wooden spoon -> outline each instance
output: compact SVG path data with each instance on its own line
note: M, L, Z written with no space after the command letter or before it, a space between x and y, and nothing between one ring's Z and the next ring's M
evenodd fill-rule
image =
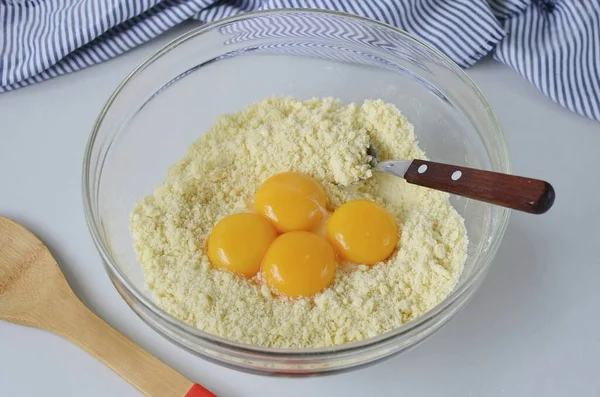
M38 238L22 226L8 219L0 217L0 319L53 332L75 343L96 357L147 396L166 397L207 397L215 395L201 386L189 380L126 338L86 308L71 290L52 255Z

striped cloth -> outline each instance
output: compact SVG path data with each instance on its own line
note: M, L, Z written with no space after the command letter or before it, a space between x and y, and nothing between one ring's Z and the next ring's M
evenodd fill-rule
M208 22L249 11L285 8L320 8L347 12L382 21L407 31L429 42L445 53L462 67L469 67L491 52L497 60L510 66L549 97L566 108L600 122L600 0L297 0L0 0L0 92L8 91L82 69L119 55L153 38L185 20L192 19Z

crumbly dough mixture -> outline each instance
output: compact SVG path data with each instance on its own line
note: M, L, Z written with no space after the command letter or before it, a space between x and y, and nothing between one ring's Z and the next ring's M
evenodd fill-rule
M370 141L376 145L381 159L425 158L415 139L412 126L394 106L378 100L366 100L362 106L344 105L337 99L327 98L304 101L276 97L255 104L236 114L222 116L210 130L191 146L186 156L170 169L166 180L154 193L140 200L131 214L130 223L136 253L144 271L148 289L153 292L159 306L181 320L204 331L239 342L270 347L289 348L323 347L362 340L392 329L430 310L451 292L461 274L466 257L467 239L464 221L450 204L447 194L410 185L400 178L369 171L366 149ZM294 300L273 296L267 287L256 281L211 268L206 252L206 241L214 225L226 215L249 210L257 187L272 174L291 170L308 173L322 183L328 195L330 211L350 200L364 198L376 201L397 217L400 228L399 247L388 260L372 267L360 266L356 269L339 269L331 288L312 297Z

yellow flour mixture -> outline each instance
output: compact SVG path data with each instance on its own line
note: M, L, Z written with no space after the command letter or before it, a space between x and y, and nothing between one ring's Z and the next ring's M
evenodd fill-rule
M236 114L221 117L211 129L191 146L187 155L169 171L167 179L152 195L143 198L132 211L130 222L135 250L144 272L148 289L152 291L158 304L172 315L201 330L239 342L270 347L289 348L323 347L362 340L392 329L430 310L450 293L459 278L466 258L467 238L463 220L449 203L447 194L407 184L403 179L378 173L370 174L366 149L371 140L378 148L382 160L426 158L417 145L412 126L394 106L378 100L367 100L362 106L344 105L338 100L329 98L300 101L289 98L272 98L251 106ZM294 300L272 296L268 288L257 282L211 267L206 252L206 241L214 225L225 216L250 209L257 187L272 174L290 170L307 173L321 182L327 193L330 211L348 201L361 198L376 201L397 217L400 228L399 247L388 260L372 267L360 266L356 269L339 269L332 287L312 297Z

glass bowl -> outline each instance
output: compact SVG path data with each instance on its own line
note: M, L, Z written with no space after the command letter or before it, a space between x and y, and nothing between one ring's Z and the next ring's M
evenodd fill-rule
M238 111L250 104L274 95L293 96L302 99L327 96L339 97L346 103L378 98L396 105L414 125L419 144L432 160L509 173L510 162L503 134L489 105L478 88L451 60L429 45L397 29L368 19L332 12L308 10L285 10L246 14L199 27L174 40L142 63L119 85L102 110L95 124L85 152L83 168L83 197L86 218L92 237L115 287L134 311L148 324L163 336L199 356L236 369L270 375L298 376L328 373L369 365L415 346L436 331L463 307L481 283L499 246L507 224L510 210L458 197L451 197L452 203L465 219L469 237L468 256L464 270L454 291L432 310L400 327L364 341L326 348L304 349L276 349L240 344L192 328L160 309L145 288L143 273L134 253L128 226L130 212L138 199L151 192L164 180L168 168L183 156L188 148L221 114Z

